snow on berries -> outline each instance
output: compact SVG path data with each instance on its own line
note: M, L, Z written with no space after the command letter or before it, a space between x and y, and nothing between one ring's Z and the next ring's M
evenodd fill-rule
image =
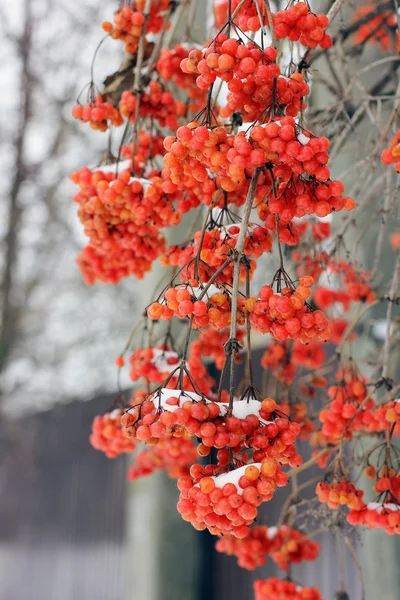
M132 274L140 278L151 269L152 262L165 250L165 238L159 231L163 226L178 224L182 215L176 211L171 198L164 194L161 181L157 176L149 179L133 178L128 168L117 174L117 166L110 168L104 167L94 171L84 168L71 175L71 180L79 186L79 191L74 195L74 200L79 206L78 215L84 227L84 231L91 242L78 261L89 284L97 280L115 283L123 277Z
M179 354L164 347L158 348L136 348L130 358L130 377L134 382L143 377L149 382L154 383L162 383L166 378L177 366L179 362Z
M206 467L197 464L191 468L189 476L180 478L177 483L181 494L177 507L183 518L191 523L198 530L208 529L213 535L230 534L241 539L247 535L249 526L253 523L258 513L257 508L264 502L271 500L277 487L285 486L287 482L287 476L280 471L279 462L274 464L275 471L272 473L270 458L263 462L252 464L215 476L213 464Z

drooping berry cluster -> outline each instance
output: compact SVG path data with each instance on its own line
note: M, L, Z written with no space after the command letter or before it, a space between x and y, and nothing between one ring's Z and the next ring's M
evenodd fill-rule
M369 425L374 422L373 409L375 404L373 399L369 395L365 383L356 375L349 371L342 373L338 373L338 384L328 388L328 395L331 400L328 408L324 409L320 412L319 418L322 423L322 433L333 443L343 437L351 438L354 431L364 430L368 430Z
M72 111L72 116L77 119L83 122L88 122L93 130L106 131L110 125L115 126L119 126L123 123L123 119L119 111L110 103L106 101L103 95L97 94L93 101L83 105L79 104L75 105Z
M122 116L127 118L134 124L137 112L137 104L139 101L139 107L138 111L141 118L150 117L157 120L161 127L166 127L170 129L175 130L179 125L178 117L185 116L187 108L184 102L174 98L173 94L164 86L157 81L151 80L148 86L140 96L131 91L124 91L119 102L119 109Z
M183 71L181 68L182 61L187 58L192 51L197 52L192 48L188 48L181 44L172 49L166 48L161 50L159 58L157 62L157 70L162 79L166 82L172 81L177 87L185 90L189 99L188 109L190 113L195 113L203 108L206 101L206 96L205 91L199 88L196 84L197 77L196 73Z
M384 503L378 502L372 502L367 504L363 510L352 510L347 517L348 521L353 525L363 525L371 529L376 528L383 529L390 535L396 534L400 536L400 504L391 502Z
M148 316L154 320L162 319L169 320L175 316L181 319L193 316L193 321L192 326L198 328L210 325L220 330L229 324L230 320L231 301L230 296L224 289L211 284L208 288L205 286L198 286L196 287L181 285L169 288L166 292L163 302L155 302L150 305L147 311ZM240 313L238 317L242 321L238 323L243 325L244 319L244 314Z
M78 261L89 284L98 279L102 281L115 283L122 277L132 274L140 278L151 268L151 263L165 250L165 239L158 230L167 225L173 225L180 222L182 216L175 210L171 197L167 197L163 192L161 178L153 177L149 180L132 177L128 168L117 174L115 166L92 171L88 167L71 174L72 181L80 186L73 199L79 204L78 215L91 242Z
M198 338L191 343L190 350L190 356L199 358L204 357L210 358L218 369L221 370L224 364L226 357L226 353L224 347L229 338L229 329L217 330L211 327L202 330ZM236 333L236 337L239 343L242 344L244 339L244 331L240 328ZM240 359L238 356L237 358L238 362Z
M327 503L328 507L335 510L341 506L346 506L352 510L359 511L365 507L365 503L363 500L364 491L356 488L353 483L345 480L342 481L329 483L323 482L318 483L315 491L320 502Z
M129 480L135 480L142 477L151 475L156 471L167 471L168 476L173 479L177 479L189 473L189 467L197 460L198 456L195 443L191 439L168 437L167 438L158 440L157 444L147 447L135 455L133 464L129 467L127 475Z
M238 539L231 535L222 537L215 545L216 551L237 557L239 566L251 570L266 563L268 556L283 570L287 570L290 563L298 563L304 560L315 560L319 552L319 544L310 540L300 532L285 525L279 528L275 527L256 526L251 528L246 538Z
M322 600L322 597L318 589L314 587L303 587L291 581L277 579L276 577L270 577L269 579L263 580L256 580L254 584L255 600L282 600L283 598L286 600Z
M178 245L169 247L168 253L163 262L164 266L171 265L181 267L180 276L181 281L198 278L205 283L209 280L213 273L223 265L228 257L233 255L233 251L236 247L239 230L237 225L233 224L217 228L204 232L196 232L190 244L184 246ZM248 268L250 275L254 271L256 264L254 259L258 258L263 254L270 251L272 247L272 236L266 228L250 225L245 241L244 250L249 263ZM227 283L231 283L233 278L233 264L229 264L224 269L219 279ZM245 268L241 267L241 277L245 279Z
M126 53L134 53L137 49L139 40L144 28L145 33L157 34L161 31L164 21L162 13L168 9L171 0L151 0L149 16L144 14L145 4L145 0L134 0L130 6L124 4L114 15L114 23L107 21L102 23L103 30L109 34L114 39L121 40L124 44Z
M314 282L311 276L300 277L300 284L294 290L290 287L282 288L280 293L274 293L272 286L263 286L260 291L259 298L251 298L246 301L246 308L250 313L251 324L255 329L264 333L270 333L276 340L297 339L307 345L315 336L326 342L330 337L329 322L322 311L312 311L306 303L306 299L310 297L310 288Z
M183 518L188 521L198 530L208 529L213 535L230 534L239 538L245 537L248 532L248 526L252 524L258 513L257 509L262 503L272 499L275 489L287 484L287 476L281 472L279 462L274 464L275 472L271 473L271 460L266 458L265 462L257 463L239 468L224 474L215 476L215 468L212 464L205 467L194 465L190 471L190 476L178 479L178 487L180 491L180 497L177 507Z
M137 381L142 377L151 383L162 383L171 372L179 364L179 357L177 353L168 349L167 347L162 346L158 348L136 348L130 358L130 376L133 381Z
M92 433L89 440L94 448L105 453L108 458L114 458L123 453L130 453L137 447L137 441L129 436L128 432L121 424L121 417L123 413L123 409L116 409L111 412L96 416L93 421L92 426Z
M395 164L396 171L400 173L400 128L396 134L391 140L389 148L385 148L381 156L381 161L386 165Z
M325 31L329 23L327 16L323 14L317 15L313 14L306 2L297 2L288 8L278 12L274 20L275 32L278 39L287 37L293 42L299 41L302 45L310 48L314 48L318 46L322 48L329 48L332 44L332 39Z

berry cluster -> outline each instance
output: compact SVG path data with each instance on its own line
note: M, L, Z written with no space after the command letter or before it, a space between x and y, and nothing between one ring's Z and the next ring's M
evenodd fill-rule
M235 147L240 146L240 155L250 155L251 162L257 167L269 162L280 167L274 171L274 176L284 181L289 181L293 174L298 176L303 175L314 177L319 182L326 182L330 177L330 172L327 166L329 142L328 138L315 136L306 131L300 131L293 117L287 116L282 118L278 118L265 125L256 125L251 128L248 141L243 131L238 134ZM333 187L330 196L339 194L344 190L341 186L340 191Z
M179 245L171 246L168 250L168 261L166 256L163 265L181 266L180 278L183 282L198 277L204 282L208 281L213 272L220 268L236 247L239 228L236 224L218 228L204 232L198 231L189 245ZM253 259L258 258L263 254L270 251L272 247L272 236L266 228L250 225L245 241L244 251L249 263L250 275L257 265ZM231 284L233 276L233 264L229 264L222 270L220 280ZM241 276L244 280L245 269L241 266Z
M250 529L246 537L240 539L231 535L225 535L218 540L215 545L215 549L219 552L231 556L236 556L239 566L249 570L253 570L257 567L265 564L268 556L273 545L273 541L269 539L267 526L255 526Z
M300 532L285 525L275 531L271 528L267 534L272 543L270 555L271 557L281 570L288 570L290 563L296 564L306 560L311 561L316 559L319 553L320 545L312 540Z
M346 506L352 510L357 511L362 510L365 506L363 499L364 492L356 488L353 483L345 480L342 481L329 483L325 482L321 482L317 484L316 491L317 496L320 502L327 503L328 507L332 509L336 509L340 506Z
M177 353L168 349L167 347L163 346L156 348L136 348L130 358L130 377L134 382L143 377L150 383L162 383L171 372L179 364L179 357Z
M182 45L178 45L174 48L165 48L161 50L159 58L157 62L157 69L160 76L166 82L172 81L177 87L185 90L189 99L188 109L190 113L195 113L203 108L206 101L206 96L205 91L199 88L196 84L197 75L193 72L186 72L181 69L181 62L188 58L191 52L196 50Z
M139 396L134 399L133 406L122 416L121 423L128 428L130 435L146 443L166 437L182 437L188 434L200 436L200 431L203 423L210 419L216 418L220 413L221 407L218 403L201 401L201 396L195 393L163 388L155 394L152 399Z
M111 251L105 252L101 249L89 245L84 247L81 253L76 260L83 277L87 285L92 285L97 282L109 284L116 284L123 278L131 276L141 279L152 269L152 262L143 257L138 256L135 250L122 248L117 246ZM150 241L149 236L146 240ZM163 248L164 244L160 247Z
M322 600L321 594L317 588L313 587L303 587L291 581L277 579L276 577L271 577L265 580L256 580L254 584L255 600Z
M318 337L324 341L330 340L330 330L328 320L321 311L311 311L305 300L311 296L310 288L314 282L313 278L309 276L300 277L300 283L294 290L290 287L282 288L280 293L274 293L272 286L263 286L260 291L259 298L249 298L246 302L246 308L250 313L250 320L253 328L264 333L270 333L275 339L282 341L289 339L297 339L304 344L308 344L313 338Z
M393 428L393 435L400 435L400 400L393 400L377 407L373 414L374 420L370 425L370 431L385 431L389 427Z
M281 381L290 384L292 383L296 373L296 367L290 359L288 346L286 342L277 342L277 341L269 344L261 358L261 366L266 369L270 369L275 377Z
M126 430L121 424L121 417L124 411L121 409L116 409L111 412L96 416L93 421L92 426L92 433L89 439L92 446L97 450L104 452L108 458L114 458L123 453L132 453L138 442L129 436Z
M151 269L151 264L165 250L165 239L158 230L167 225L171 226L180 222L181 214L175 210L171 196L167 197L162 190L162 180L158 177L153 177L149 180L133 178L127 168L117 175L115 165L95 171L85 168L72 174L70 179L81 188L73 198L79 205L78 215L84 227L84 231L90 240L89 248L85 249L78 261L89 283L96 279L114 283L122 277L133 274L140 278Z
M151 475L156 471L167 471L168 476L173 479L177 479L189 473L189 467L197 460L198 456L195 443L191 439L168 437L167 438L158 440L158 443L146 448L135 455L133 464L129 467L127 475L129 480L135 480L142 477Z
M121 40L124 44L126 53L134 53L137 49L139 40L144 28L146 34L150 33L155 34L159 33L163 27L164 19L161 13L167 10L170 4L170 0L151 0L149 16L144 14L145 4L145 0L134 0L130 6L124 4L114 15L114 23L108 21L102 22L102 28L106 32L114 39Z
M297 341L293 344L292 359L294 365L303 367L310 370L316 370L322 367L326 358L326 354L323 348L323 344L317 340L313 340L310 344L306 345L302 344Z
M260 526L252 527L245 538L239 539L231 535L225 536L216 542L215 549L228 555L237 557L239 566L253 571L256 567L265 565L268 555L283 570L287 570L290 563L298 563L304 560L315 560L319 552L319 544L310 540L300 532L285 525L279 528Z
M95 130L106 131L111 126L119 126L123 123L123 119L119 111L110 103L106 101L104 96L99 94L95 96L94 101L90 102L85 105L78 104L73 107L72 114L73 117L85 123L89 122L91 128Z
M143 130L139 130L135 146L135 151L133 153L132 144L127 144L121 148L121 156L127 160L131 161L133 158L132 169L137 175L144 176L146 170L148 174L148 163L153 162L156 157L164 155L165 151L163 144L164 137L160 135L151 135ZM180 211L184 213L188 211Z
M218 78L226 82L247 80L248 76L252 74L256 85L263 85L277 77L281 73L276 63L277 52L274 48L270 47L263 50L253 42L243 43L239 40L220 33L205 50L192 50L189 54L181 63L181 68L184 73L198 73L197 84L200 89L208 89Z
M278 12L274 20L275 31L277 39L286 38L293 42L299 41L302 45L311 48L319 46L326 49L332 46L332 39L325 31L329 23L327 16L323 14L316 15L311 12L307 2L299 2L286 9Z
M229 329L217 330L211 327L202 330L198 338L190 344L190 356L198 358L204 357L211 358L217 369L222 370L226 357L226 353L223 345L229 340ZM244 331L240 328L236 333L236 337L240 345L242 345L244 338ZM237 356L237 362L241 358Z
M234 20L242 31L249 31L256 32L264 25L268 25L268 18L266 14L264 0L246 0L239 10ZM216 25L219 30L226 22L228 18L228 0L223 0L214 4L214 13ZM236 10L241 2L241 0L232 0L231 5L232 14Z
M140 96L129 90L124 91L119 102L119 109L122 116L128 118L133 124L136 119L137 102L139 102L139 108L138 110L140 118L150 117L158 121L159 125L174 130L179 126L178 118L185 115L187 110L185 103L179 100L174 98L173 94L164 86L157 81L151 80L148 86Z
M258 203L257 208L260 219L264 221L266 226L272 230L276 230L276 215L279 215L279 221L280 229L286 229L289 224L292 229L294 218L314 214L318 217L324 217L331 213L354 208L354 201L348 197L343 197L344 187L340 181L332 180L321 182L313 179L307 180L302 177L293 176L287 181L280 184L276 192L270 191L266 199L262 202ZM319 239L323 239L326 224L329 231L329 224L323 223L318 223L313 226L313 231ZM282 236L281 232L280 237L281 241L286 242Z
M395 473L394 469L388 469L384 467L379 474L374 486L374 490L380 494L384 494L388 497L394 499L400 506L400 472Z
M239 111L240 111L244 122L255 122L268 109L273 107L276 113L294 117L307 107L305 98L309 93L309 86L305 83L301 73L294 73L288 78L282 76L269 78L257 76L257 72L247 76L245 80L235 78L228 83L227 105L220 109L220 116L226 118Z
M391 502L386 503L376 502L372 502L367 504L363 510L353 510L348 514L347 519L351 525L364 525L371 529L377 528L385 530L389 535L397 534L400 535L400 504Z
M281 472L279 463L274 463L275 471L271 476L271 460L266 458L265 462L244 466L220 475L215 476L215 468L212 464L205 467L196 464L190 468L190 476L179 478L178 485L180 496L177 507L183 518L188 521L198 530L208 529L213 535L222 535L231 534L239 539L246 536L248 532L248 526L252 524L257 516L257 508L264 502L271 500L276 488L287 485L287 476Z
M373 408L375 404L373 399L368 396L368 392L364 381L349 371L338 374L338 384L328 388L328 395L331 400L328 408L322 410L319 415L319 418L322 423L322 432L333 444L344 436L350 439L354 431L368 430L370 424L374 422Z
M381 161L386 165L395 164L396 171L400 173L400 128L395 135L391 140L390 147L385 148L381 156Z
M154 302L148 307L147 312L149 318L156 320L160 319L169 320L175 316L181 319L183 319L193 316L193 327L197 328L204 327L210 324L217 329L221 329L229 325L230 319L231 300L229 294L221 288L211 284L208 288L203 286L196 287L181 285L169 288L165 293L164 302ZM244 320L244 315L241 311L238 316L239 324L243 324Z

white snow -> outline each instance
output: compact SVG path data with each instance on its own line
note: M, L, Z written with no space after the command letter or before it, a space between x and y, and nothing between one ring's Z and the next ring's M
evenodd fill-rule
M217 285L211 284L203 297L203 301L206 297L207 299L209 298L213 295L217 293L220 293L221 289L216 286ZM196 299L200 297L203 292L205 288L205 286L200 286L196 288L189 287L189 290Z
M177 353L173 351L167 351L157 348L153 349L153 358L150 362L162 373L171 373L177 366L179 357ZM176 359L176 363L170 364L167 360L171 358Z
M376 340L381 341L385 340L387 332L387 323L386 319L377 319L372 326L372 332L373 338L374 336ZM393 331L393 326L391 323L390 330L391 335Z
M297 141L298 139L299 143L303 145L303 146L309 143L310 139L310 138L306 136L302 133L301 133L297 136Z
M243 494L243 489L238 486L239 479L243 476L245 471L248 466L256 466L260 471L261 467L261 463L251 463L253 464L243 466L237 469L228 472L221 475L212 477L214 480L217 488L221 488L228 483L234 483L238 488L238 494Z
M382 513L384 509L390 510L393 511L399 511L400 509L400 505L399 505L392 503L383 503L371 502L367 504L367 509L370 510L376 511L378 514Z
M121 415L121 409L114 409L113 411L109 413L109 416L110 418L115 420L120 419Z
M248 416L253 415L257 416L262 424L265 425L273 423L273 421L266 421L260 418L259 414L261 406L261 403L257 400L239 400L234 398L233 408L232 411L232 415L242 420ZM225 408L225 412L227 412L229 408L229 403L222 403Z
M221 240L225 240L227 238L233 239L237 239L239 235L240 232L240 226L239 228L237 224L232 224L225 227L221 228L220 237ZM247 235L250 236L253 232L255 228L255 226L251 224L249 224L247 232ZM239 230L237 233L233 232L232 229L236 229L237 227Z
M104 173L115 173L118 168L118 172L121 172L130 168L131 164L131 162L128 158L127 160L117 162L107 165L91 167L89 167L91 171L101 171Z
M179 407L180 409L181 404L189 400L193 400L197 402L202 400L201 396L193 392L172 389L166 388L162 388L153 398L153 402L158 406L169 412L175 412ZM167 401L171 398L178 398L179 400L178 404L174 405L167 404Z
M278 527L274 526L267 528L267 538L271 540L272 539L276 536L279 530Z

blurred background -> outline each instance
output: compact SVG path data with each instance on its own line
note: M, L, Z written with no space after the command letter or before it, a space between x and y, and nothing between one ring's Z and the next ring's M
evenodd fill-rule
M72 121L71 107L89 79L93 53L102 37L100 22L111 15L119 3L108 0L0 0L1 151L0 256L1 287L0 326L0 600L215 600L251 600L254 574L238 570L235 559L214 553L212 536L195 532L176 512L176 484L160 474L129 485L126 480L127 457L110 460L89 445L88 438L93 417L110 408L116 386L114 359L124 346L132 328L150 293L158 273L149 275L143 284L131 279L114 286L85 286L74 261L84 242L72 197L74 191L67 174L83 166L95 166L106 148L103 136ZM367 599L400 600L400 577L398 571L399 542L375 531L357 543L357 554L365 569ZM326 600L333 599L339 587L336 546L328 536L322 536L323 552L318 561L294 571L304 584L320 586ZM121 47L109 40L101 47L94 74L97 82L118 68ZM368 138L367 127L360 127L357 145L340 147L335 176L352 160ZM358 573L350 556L345 555L346 577L350 600L360 597ZM278 495L266 508L266 521L273 523L285 498ZM316 83L313 96L316 106L333 101L325 87ZM374 48L355 58L363 66L380 56ZM360 244L359 257L370 258L371 246L365 238ZM279 573L275 567L258 568L256 578ZM199 3L198 28L205 22L206 1ZM315 69L323 78L328 67L319 61ZM314 1L314 8L321 13L328 3ZM394 69L385 85L392 86L397 75ZM347 3L350 12L363 3L356 1ZM382 74L374 71L370 75L372 85ZM344 23L345 10L338 18L338 27ZM381 269L391 271L390 258ZM373 337L365 342L375 348Z

